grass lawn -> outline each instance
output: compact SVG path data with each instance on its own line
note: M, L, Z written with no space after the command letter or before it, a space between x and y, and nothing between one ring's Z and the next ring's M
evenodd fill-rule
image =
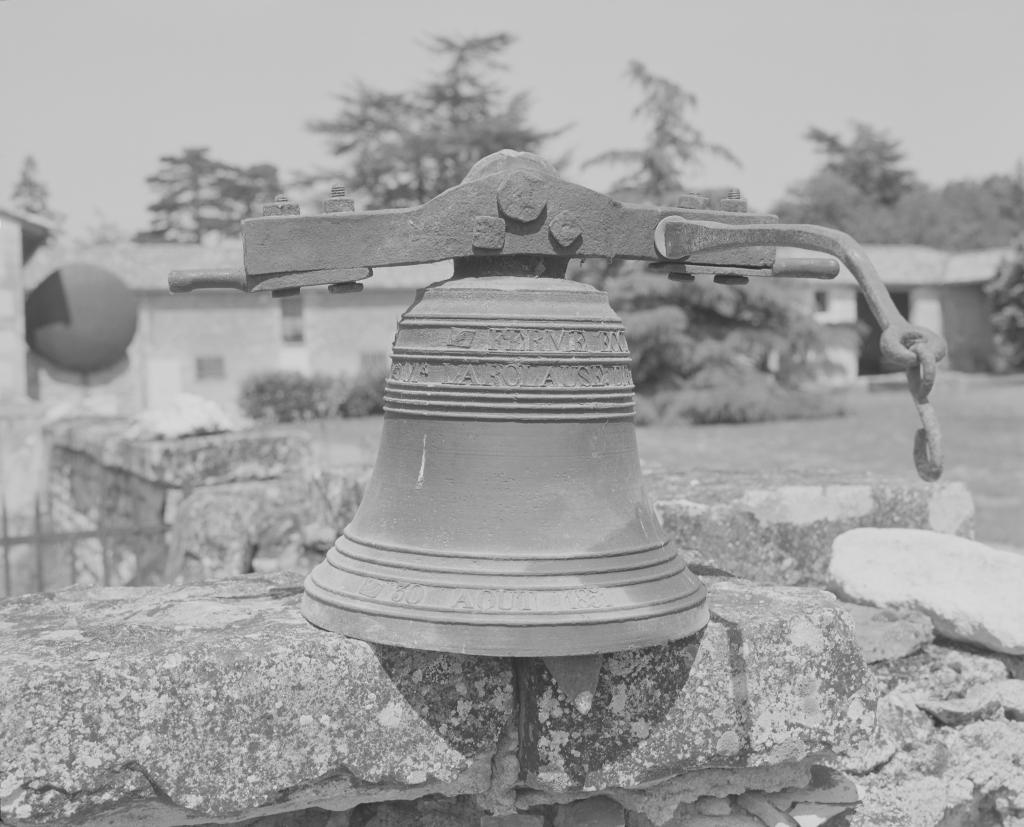
M907 391L850 392L847 417L741 425L656 425L637 429L641 458L669 469L790 469L813 468L842 469L916 479L912 458L913 435L918 427L916 413ZM977 508L977 537L984 541L1011 545L1024 549L1024 382L947 383L944 388L941 378L933 397L943 429L946 461L944 479L965 481L974 496ZM306 430L313 436L323 465L374 459L381 422L380 418L345 420L339 419L289 426Z

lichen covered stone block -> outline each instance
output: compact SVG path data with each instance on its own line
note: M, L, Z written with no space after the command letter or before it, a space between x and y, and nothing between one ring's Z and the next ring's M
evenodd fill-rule
M508 661L378 647L312 628L297 611L302 579L294 575L252 576L181 587L80 589L28 596L0 604L0 818L6 824L64 824L69 822L173 824L245 817L317 807L342 811L362 802L484 792L490 782L490 760L513 712L512 674Z
M741 577L787 585L826 585L831 542L844 531L862 526L918 528L973 537L974 504L967 487L957 482L930 483L866 475L852 479L850 475L820 471L748 472L697 471L684 474L648 469L644 482L666 530L687 551L690 561L719 568Z
M322 560L322 552L303 566L302 559L308 529L321 521L322 511L309 481L298 476L275 480L253 481L196 488L179 503L167 554L165 576L167 582L192 582L248 573L255 568L262 571L281 570L301 571Z
M651 648L605 655L591 709L584 714L564 695L540 660L533 661L519 692L524 700L525 740L519 751L529 786L558 792L638 787L673 775L710 768L780 768L795 766L818 753L842 751L869 737L874 727L873 686L846 614L831 595L816 590L763 586L740 580L722 579L709 584L711 622L702 635ZM782 773L776 783L792 787L794 780Z
M311 443L307 435L285 430L255 429L222 434L166 439L139 440L126 438L130 422L123 418L106 417L94 420L69 420L52 425L48 436L54 446L88 455L104 467L121 469L145 480L170 487L183 487L279 477L294 473L307 473L311 463Z

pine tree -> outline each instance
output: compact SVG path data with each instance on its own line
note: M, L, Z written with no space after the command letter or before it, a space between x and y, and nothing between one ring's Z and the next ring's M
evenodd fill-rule
M501 83L503 53L515 42L513 36L503 33L462 39L433 36L427 48L442 61L439 69L411 89L391 93L359 82L350 92L340 95L341 109L333 119L312 122L310 129L327 137L331 151L347 161L346 170L331 173L317 172L304 177L306 183L343 180L350 189L365 194L368 208L396 207L418 205L462 181L471 166L482 157L502 149L537 151L545 141L562 130L542 131L532 126L528 119L529 101L526 92L510 93Z
M653 74L641 62L634 60L627 65L627 78L640 88L641 100L633 111L633 116L646 122L649 127L643 147L609 150L585 162L584 167L602 164L626 166L630 170L612 186L612 194L621 198L649 203L668 204L684 191L684 178L699 167L705 157L716 156L738 165L736 157L724 146L708 141L691 120L691 114L697 103L697 97L670 79Z
M12 204L25 212L51 219L57 218L49 206L49 188L39 179L38 165L34 157L30 155L25 158L17 181L12 191L11 200Z
M146 180L159 196L148 208L152 214L151 228L136 235L138 241L201 242L208 233L215 232L227 236L238 236L241 220L256 214L259 203L272 200L280 191L277 168L269 164L241 167L211 158L206 147L186 147L179 155L168 155L160 158L160 169Z

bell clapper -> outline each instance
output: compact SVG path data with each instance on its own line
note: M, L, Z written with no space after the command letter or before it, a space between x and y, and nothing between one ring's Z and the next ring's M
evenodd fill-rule
M543 659L545 666L560 689L582 715L589 713L595 696L604 656L600 654L560 657L547 657Z

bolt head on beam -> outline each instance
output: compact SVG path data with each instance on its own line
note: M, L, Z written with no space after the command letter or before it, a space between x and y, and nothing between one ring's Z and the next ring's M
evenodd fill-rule
M498 206L501 213L509 219L524 223L528 223L539 218L547 203L546 181L543 175L522 170L516 170L509 175L499 188L497 194Z

